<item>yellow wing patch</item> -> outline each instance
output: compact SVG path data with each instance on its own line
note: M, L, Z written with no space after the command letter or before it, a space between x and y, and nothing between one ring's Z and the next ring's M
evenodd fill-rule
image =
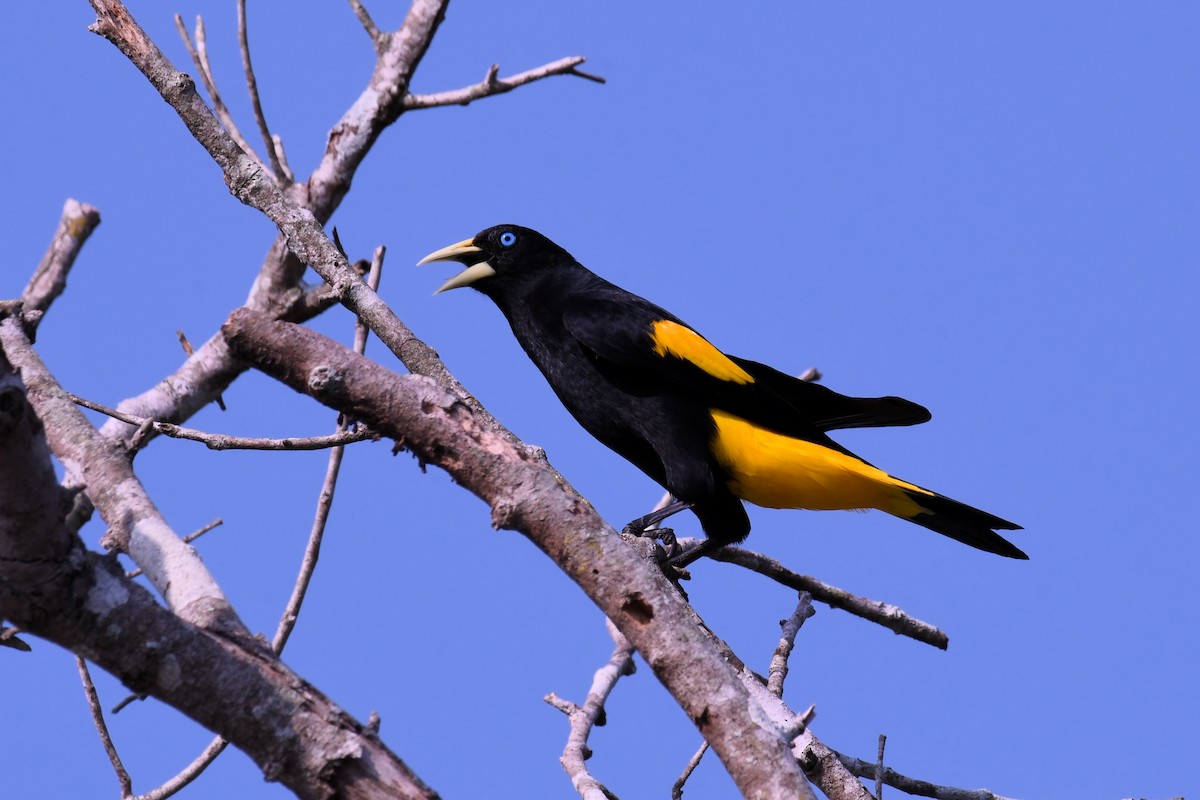
M893 477L853 456L810 442L782 435L759 427L739 417L714 409L711 413L717 428L711 445L715 457L730 475L729 488L740 498L764 507L824 510L874 508L908 518L923 511L909 493L932 494L926 490Z
M667 320L660 320L651 325L651 337L655 346L655 352L660 356L670 355L685 360L717 379L740 384L754 383L753 377L700 335L686 326Z

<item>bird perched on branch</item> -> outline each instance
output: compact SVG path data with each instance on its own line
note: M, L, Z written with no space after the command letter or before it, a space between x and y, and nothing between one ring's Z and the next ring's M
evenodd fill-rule
M467 267L437 291L470 286L491 299L507 319L516 338L568 410L585 429L669 491L678 501L632 522L627 529L638 533L686 507L698 516L706 538L699 548L682 556L683 564L726 544L743 541L751 527L742 500L766 507L825 510L876 508L977 548L1021 560L1028 556L994 531L1021 529L1016 524L895 477L871 465L828 437L826 431L848 428L915 425L931 418L925 407L897 397L854 398L793 377L762 364L726 354L671 313L600 278L539 232L514 225L500 225L427 255L419 264L452 260Z

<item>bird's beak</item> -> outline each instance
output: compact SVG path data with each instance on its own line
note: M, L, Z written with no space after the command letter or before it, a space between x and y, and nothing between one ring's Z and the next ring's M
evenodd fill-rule
M495 275L495 270L482 256L483 250L474 244L472 238L448 246L431 253L420 260L417 266L434 262L455 261L467 265L467 269L457 274L441 286L435 293L436 294L452 289L467 286L483 278Z

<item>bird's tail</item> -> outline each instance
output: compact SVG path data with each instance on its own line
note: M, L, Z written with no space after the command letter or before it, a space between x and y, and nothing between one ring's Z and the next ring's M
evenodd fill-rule
M888 512L978 549L1016 559L1028 559L1028 555L998 534L996 530L1021 530L1021 526L960 502L932 492L905 488L901 490L907 499L917 506L916 513L911 512L912 506L905 502L903 511L897 510Z

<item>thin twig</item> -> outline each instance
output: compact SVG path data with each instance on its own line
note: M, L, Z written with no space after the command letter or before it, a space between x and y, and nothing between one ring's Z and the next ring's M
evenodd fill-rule
M726 546L711 553L709 557L715 560L735 564L759 573L793 589L810 592L815 600L876 623L897 633L941 649L948 648L948 636L938 628L911 616L896 606L855 595L809 576L799 574L785 567L781 563L762 554L733 546ZM680 547L696 546L697 540L679 540Z
M344 447L338 446L330 450L325 477L319 496L316 512L302 561L301 567L285 609L281 617L271 645L277 654L281 653L298 620L299 612L316 567L344 453ZM377 291L386 249L381 245L375 251L367 281L372 291ZM367 325L360 319L356 319L354 351L360 355L364 353L368 334ZM341 433L347 429L349 421L343 418L338 421L337 432Z
M103 746L117 776L121 790L121 796L123 800L133 797L132 783L129 775L125 768L113 743L107 727L94 684L92 680L85 660L80 656L76 655L75 659L92 717Z
M351 6L356 16L366 32L371 39L374 49L378 54L383 48L383 36L370 15L360 0L349 0Z
M182 329L177 329L177 338L185 354L190 358L195 354L195 349L190 341ZM221 411L228 411L221 392L215 395L214 401Z
M685 784L693 772L699 765L703 757L709 748L708 741L703 741L695 753L691 758L679 777L672 786L671 793L672 800L680 800L683 796L683 789Z
M1009 800L986 789L970 790L935 785L927 781L911 778L896 772L890 768L884 768L882 772L882 783L911 795L935 798L935 800ZM869 762L832 751L848 771L860 778L871 779L877 776L877 763Z
M287 186L288 180L275 149L275 142L265 118L252 65L248 37L245 0L237 0L238 38L244 74L255 120L264 142L272 173L280 186Z
M877 760L875 766L875 796L876 800L882 800L883 795L884 775L884 756L886 740L886 736L881 733L878 740Z
M570 731L560 762L578 794L585 800L610 800L615 796L590 773L585 762L592 755L587 743L592 727L604 724L604 704L619 679L634 672L633 647L611 621L605 620L615 647L607 663L596 671L584 705L580 706L558 697L553 691L542 699L568 716Z
M146 426L158 433L174 438L200 442L214 450L229 450L233 449L282 451L327 449L376 438L376 434L368 428L360 425L331 434L308 437L269 438L265 437L243 437L210 433L159 421L149 420L113 409L70 393L65 394L78 405L139 427Z
M373 291L377 291L381 278L381 272L384 258L386 254L386 249L385 245L379 245L373 253L370 267L365 279L367 284ZM356 319L355 336L353 350L360 354L365 354L365 349L370 332L369 325L360 317Z
M205 770L223 751L228 743L224 738L217 736L210 743L190 764L173 777L158 787L144 794L137 796L136 800L165 800L178 792L189 784Z
M174 18L179 33L210 98L213 110L228 134L245 154L261 164L261 159L240 131L228 108L224 103L218 89L208 60L206 42L206 33L202 17L197 15L195 33L195 45L189 35L180 14L176 14Z
M295 177L287 158L282 139L278 134L272 134L272 139L273 149L288 183L295 183Z
M504 78L497 77L498 66L492 65L481 82L463 88L430 94L408 94L403 101L407 110L453 105L467 105L476 100L505 93L529 83L556 75L573 75L600 83L606 83L604 78L580 71L576 68L587 60L583 56L563 58L551 63Z
M812 603L812 597L810 593L802 591L799 596L796 608L788 620L781 620L781 637L770 663L768 674L767 689L778 697L782 697L784 680L787 676L789 668L788 661L792 652L796 636L806 620L815 613Z

